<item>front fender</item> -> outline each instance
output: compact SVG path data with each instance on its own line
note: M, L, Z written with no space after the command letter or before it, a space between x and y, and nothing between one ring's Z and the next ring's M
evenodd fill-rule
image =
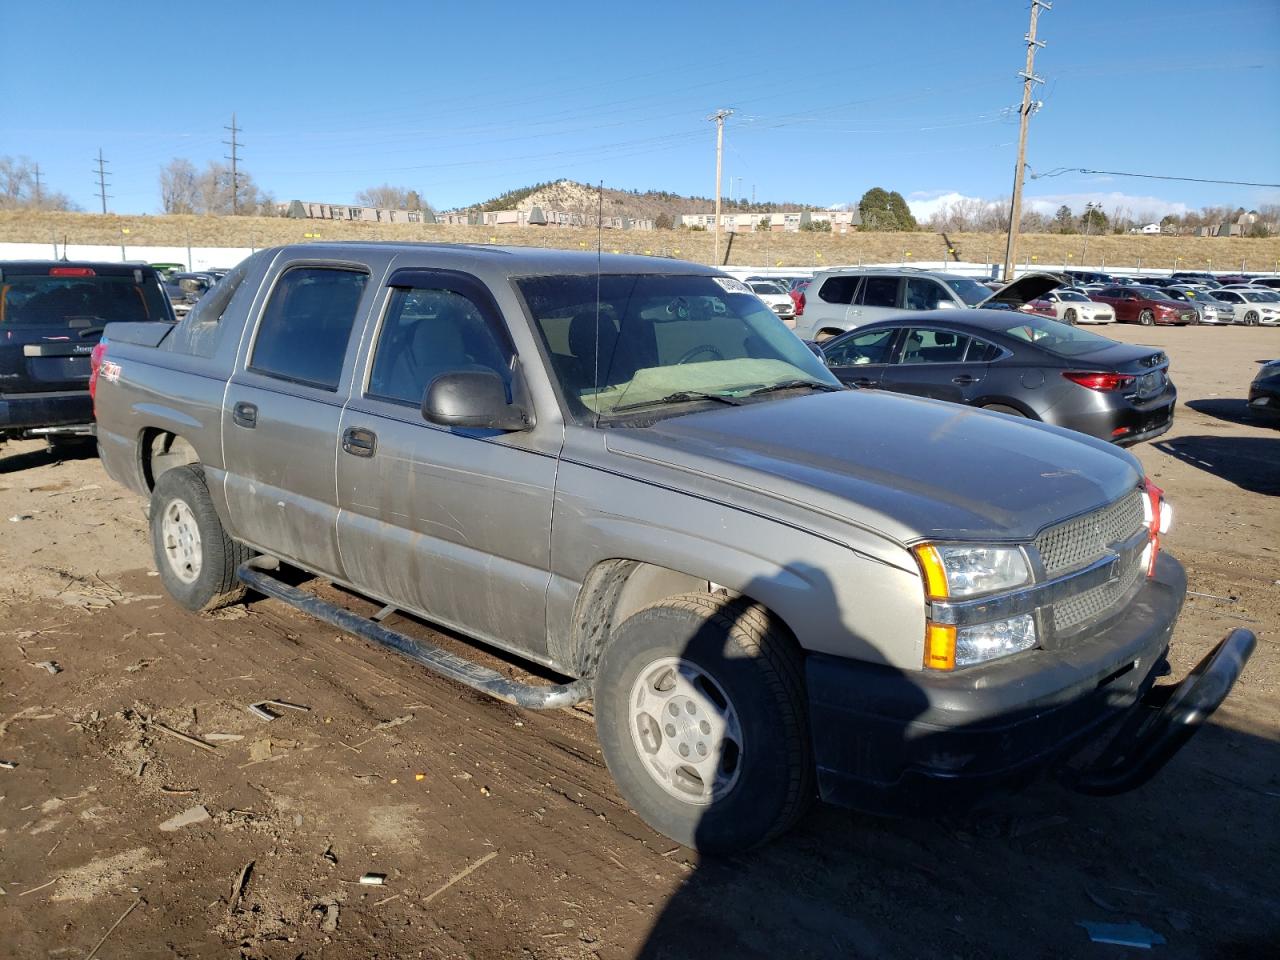
M552 533L552 575L548 598L548 626L551 639L571 636L575 602L592 569L611 560L626 559L662 567L739 592L763 604L784 621L805 650L917 670L922 662L925 610L919 575L904 548L902 568L853 550L844 543L737 507L567 461L559 475Z

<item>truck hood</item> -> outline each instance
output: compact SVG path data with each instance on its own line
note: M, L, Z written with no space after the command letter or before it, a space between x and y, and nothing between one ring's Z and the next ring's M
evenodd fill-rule
M874 530L903 544L919 540L1029 540L1048 525L1114 501L1141 481L1141 468L1132 456L1104 442L1058 428L945 402L870 391L794 396L677 416L643 427L610 430L605 441L610 453L694 474L699 492L719 486L713 496L762 512L811 528L843 522Z

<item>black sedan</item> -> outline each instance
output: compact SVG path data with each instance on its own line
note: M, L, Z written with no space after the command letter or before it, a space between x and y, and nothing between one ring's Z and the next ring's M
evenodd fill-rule
M1171 428L1177 391L1168 376L1169 358L1157 349L1121 343L1045 317L981 310L913 314L861 327L821 344L829 368L843 383L952 401L1054 424L1125 445L1157 437Z
M1262 364L1250 386L1248 403L1250 411L1280 424L1280 360L1273 360Z

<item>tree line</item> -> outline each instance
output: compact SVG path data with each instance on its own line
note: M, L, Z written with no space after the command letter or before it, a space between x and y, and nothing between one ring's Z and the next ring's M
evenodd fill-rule
M25 156L16 157L0 155L0 209L21 209L63 211L76 211L82 209L64 193L50 190L40 180L37 174L39 168L37 163Z

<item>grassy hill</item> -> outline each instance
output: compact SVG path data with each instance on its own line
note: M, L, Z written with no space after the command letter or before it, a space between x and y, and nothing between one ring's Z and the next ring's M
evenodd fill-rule
M351 223L252 217L130 216L0 210L0 242L72 243L118 245L124 240L131 256L145 257L144 246L260 247L317 240L380 240L491 243L594 250L597 231L506 227L452 227L440 225ZM816 267L829 264L937 262L946 256L946 243L938 233L788 234L739 234L727 245L728 264ZM1218 271L1280 272L1280 239L1206 238L1128 235L1091 237L1088 241L1089 266L1140 266L1150 269L1207 269ZM629 252L711 263L713 258L713 234L680 230L630 231L604 230L604 252ZM1019 267L1081 262L1082 236L1034 234L1021 237ZM979 263L1002 259L1005 238L990 234L951 234L949 238L958 258Z

